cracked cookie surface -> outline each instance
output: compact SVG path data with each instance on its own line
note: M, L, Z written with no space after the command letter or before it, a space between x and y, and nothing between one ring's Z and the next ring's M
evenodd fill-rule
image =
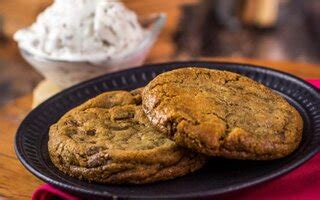
M302 136L303 122L299 112L294 108L282 97L261 84L241 75L225 71L213 70L202 68L183 68L161 74L149 83L145 88L142 95L142 102L143 108L149 120L163 132L180 145L208 155L239 159L266 160L280 158L289 154L296 149L300 142Z
M51 160L60 170L69 175L81 179L104 183L112 183L117 184L124 183L139 184L175 178L196 170L203 166L206 160L205 156L192 152L182 147L178 146L164 135L159 133L150 123L143 111L141 105L141 88L132 92L122 91L106 92L90 100L66 113L58 122L50 127L49 136L48 148Z

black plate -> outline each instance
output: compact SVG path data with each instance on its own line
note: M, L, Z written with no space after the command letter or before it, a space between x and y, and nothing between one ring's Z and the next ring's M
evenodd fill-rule
M318 150L320 142L320 96L317 89L301 79L288 74L266 68L239 64L204 62L181 62L179 63L169 63L150 65L102 76L74 86L54 96L36 108L24 119L17 132L15 142L15 149L18 157L24 166L36 176L46 182L65 190L89 195L139 198L178 198L212 196L251 186L279 176L295 168L313 156ZM272 161L242 161L214 158L202 169L195 173L173 180L138 186L123 185L119 186L90 183L72 178L62 173L54 167L49 158L47 149L48 133L49 126L58 120L65 112L90 98L105 91L116 90L130 90L145 85L157 75L161 73L172 69L187 66L204 67L222 70L226 70L242 74L258 81L278 92L286 98L300 113L304 121L303 139L298 149L292 154L285 158Z

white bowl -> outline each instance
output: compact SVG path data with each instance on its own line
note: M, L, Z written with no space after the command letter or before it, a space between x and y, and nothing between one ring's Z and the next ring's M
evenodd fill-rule
M166 15L162 13L158 14L154 14L146 18L140 20L141 24L147 31L146 35L144 39L133 51L129 52L120 58L106 60L105 62L95 63L87 61L71 61L55 60L42 57L35 55L20 47L20 52L24 59L30 64L47 79L50 80L62 88L66 88L75 84L98 76L103 74L117 71L130 68L130 67L137 66L141 65L144 61L148 53L156 40L164 25L166 20Z

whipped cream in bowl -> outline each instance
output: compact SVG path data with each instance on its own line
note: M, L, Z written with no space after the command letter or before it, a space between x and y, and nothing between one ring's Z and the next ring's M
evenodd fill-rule
M167 17L163 14L155 14L146 18L139 20L136 14L127 8L120 1L112 0L55 0L54 3L38 16L36 22L29 27L16 32L14 38L18 43L22 56L44 76L55 83L61 88L65 88L85 80L104 74L135 66L141 65L143 62L161 30Z

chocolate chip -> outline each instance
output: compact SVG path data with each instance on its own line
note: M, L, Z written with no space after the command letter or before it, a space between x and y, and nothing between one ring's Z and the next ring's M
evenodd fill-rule
M92 136L93 136L97 133L96 132L95 130L90 130L86 131L86 134Z

